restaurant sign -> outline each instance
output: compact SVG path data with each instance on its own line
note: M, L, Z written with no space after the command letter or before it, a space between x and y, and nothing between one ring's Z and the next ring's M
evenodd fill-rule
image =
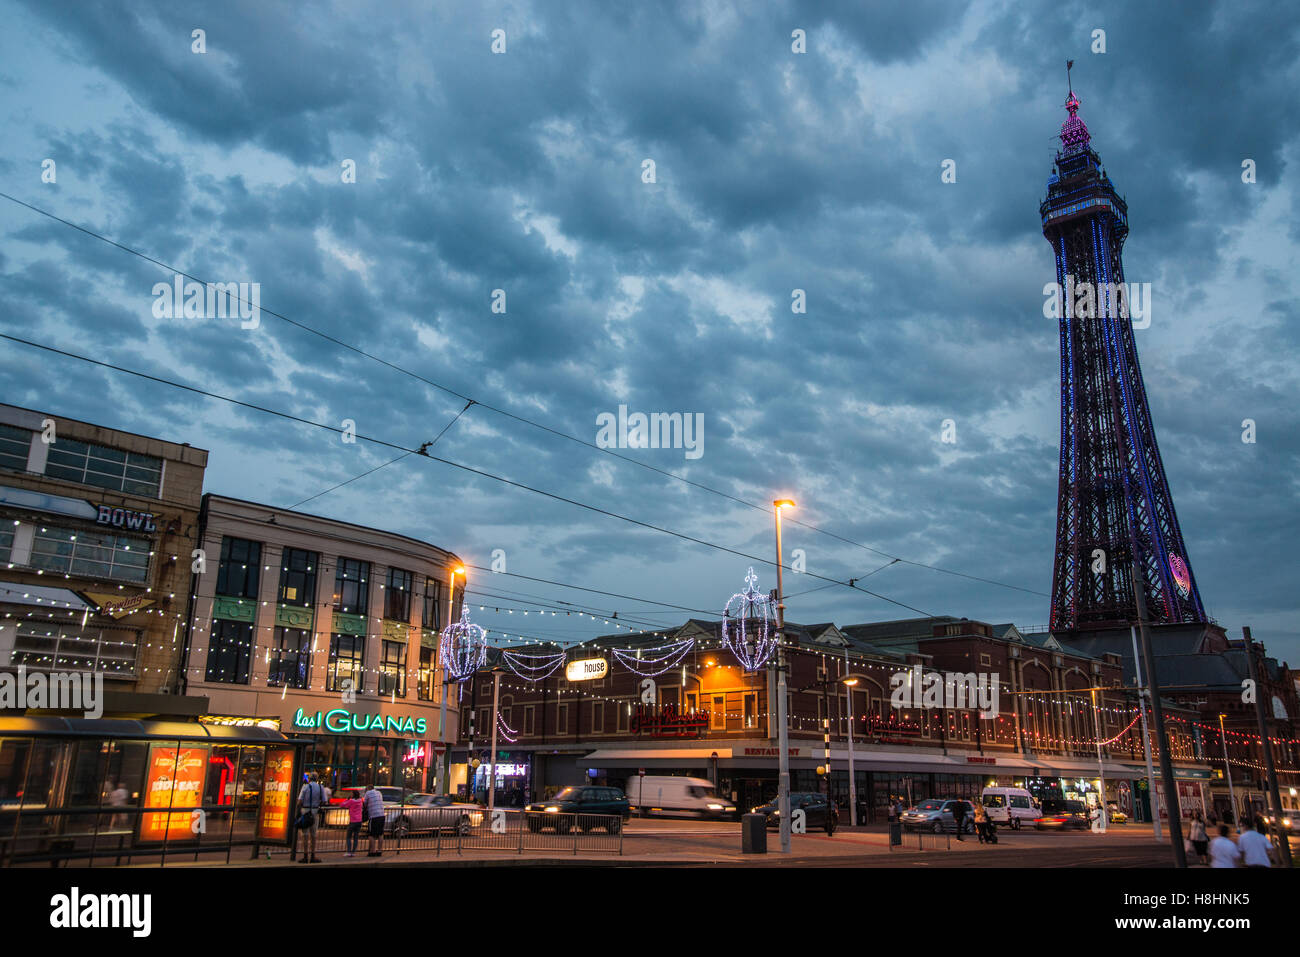
M339 734L353 734L367 732L378 734L390 733L397 734L426 734L426 719L419 717L356 713L341 709L335 709L325 712L318 711L313 714L306 714L300 707L293 717L292 728L299 730L322 730Z
M595 658L569 662L566 666L565 678L569 681L581 681L603 679L608 673L608 661L604 658Z
M708 727L708 712L680 712L676 704L669 703L659 707L648 704L637 705L633 710L630 729L635 733L647 733L652 737L684 737L697 736Z

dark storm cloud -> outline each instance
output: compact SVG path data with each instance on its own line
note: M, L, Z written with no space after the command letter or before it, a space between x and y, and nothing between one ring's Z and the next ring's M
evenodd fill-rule
M208 280L260 282L262 305L445 385L593 441L597 414L618 410L703 412L705 457L688 461L680 450L624 453L760 503L785 490L800 500L799 517L855 541L1043 592L1049 587L1056 498L1057 337L1040 289L1055 276L1037 214L1064 110L1063 60L1070 57L1094 144L1130 205L1128 279L1156 283L1160 310L1139 342L1165 460L1202 592L1231 619L1295 611L1282 557L1295 534L1296 368L1278 346L1295 344L1294 280L1252 262L1248 228L1283 191L1295 127L1276 118L1296 82L1297 21L1283 6L1186 3L1178 16L1126 3L962 9L943 3L865 4L792 3L759 12L719 5L290 7L178 5L147 12L129 5L23 5L39 67L0 92L6 118L25 115L16 101L63 70L108 91L102 118L63 98L42 112L20 157L0 148L0 171L20 173L14 192ZM3 306L17 329L154 373L409 446L432 439L464 402L264 313L260 327L151 318L149 289L167 273L11 206L1 209ZM710 608L742 585L745 562L423 459L407 458L304 507L435 540L479 560L504 547L515 571ZM84 367L3 349L7 400L212 448L210 489L288 505L385 462L398 452ZM764 557L771 551L770 517L474 407L435 446L435 455ZM897 563L865 580L869 588L928 611L1044 624L1047 599ZM810 571L839 578L864 575L889 559L792 525L787 548L806 548ZM794 618L847 622L909 614L863 593L832 586L791 605ZM1264 316L1194 309L1227 281ZM60 157L60 182L36 193L31 155ZM1240 421L1259 420L1259 443L1242 445ZM1088 53L1092 28L1107 29L1107 53ZM489 33L505 27L509 52L493 56ZM207 30L207 55L189 52L193 28ZM791 54L791 30L807 30L808 54ZM1239 182L1245 157L1258 161L1258 184ZM508 294L506 315L489 311L493 289ZM794 288L806 290L808 313L790 312ZM957 161L957 184L939 182L946 158ZM356 184L339 181L344 158L356 161ZM943 420L954 420L958 443L939 442ZM656 162L657 183L642 183L642 160Z

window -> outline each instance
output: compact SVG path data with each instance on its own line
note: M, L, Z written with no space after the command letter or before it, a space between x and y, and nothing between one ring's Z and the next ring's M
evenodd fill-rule
M0 468L23 472L27 471L29 452L34 432L7 425L0 424Z
M424 595L422 624L423 628L434 631L440 631L442 627L440 600L440 581L432 578L426 578Z
M365 637L345 634L332 634L331 639L330 655L327 670L327 691L361 691L363 687L363 675Z
M530 705L525 708L524 715L524 726L523 733L530 736L535 734L535 707Z
M231 537L223 537L216 589L216 595L230 597L256 599L258 594L258 583L260 567L260 543Z
M205 680L212 682L247 684L249 680L249 670L253 640L253 625L249 623L214 619L210 636Z
M370 568L367 562L339 557L336 566L336 579L333 600L334 610L346 614L365 616L368 608L368 583Z
M593 734L602 734L604 731L604 702L600 701L593 701L591 709L591 730Z
M743 694L743 727L747 729L757 728L757 714L758 694L756 692Z
M404 697L406 693L405 678L405 666L406 646L404 642L383 640L379 673L379 694L384 695L394 695Z
M66 574L141 583L146 581L149 561L150 543L148 539L133 538L102 532L90 532L55 526L38 527L35 534L30 561L32 567Z
M131 677L135 675L139 631L124 629L80 628L79 622L59 623L26 619L16 622L15 640L10 663L14 666L23 666L32 671L41 670L103 672L106 677Z
M710 730L726 730L726 701L725 696L719 695L712 696L712 706L710 716Z
M283 551L278 601L282 604L303 607L310 607L314 604L316 588L316 571L319 561L318 553L286 547Z
M685 694L685 705L687 713L694 714L698 709L698 693L693 691Z
M311 632L303 629L276 627L273 650L268 678L268 684L272 686L283 686L305 689L310 687Z
M106 447L64 439L59 439L49 447L45 472L47 476L112 490L158 498L161 485L162 460Z
M980 654L979 658L981 667L987 667L991 666L991 658L989 654Z
M560 704L557 708L557 715L556 732L562 734L567 733L568 719L568 704Z
M9 523L0 526L0 563L6 564L11 561L12 551L12 547L14 538L13 525Z
M433 700L435 688L435 649L431 646L421 645L418 669L417 696L422 700Z
M388 571L384 602L384 617L391 620L410 622L410 603L413 584L413 577L412 573L391 567Z

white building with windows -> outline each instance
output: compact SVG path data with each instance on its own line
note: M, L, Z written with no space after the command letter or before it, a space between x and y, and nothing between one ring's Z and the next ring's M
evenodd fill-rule
M405 536L208 493L203 497L198 545L202 556L195 578L184 665L187 694L206 696L214 720L254 719L274 723L287 735L311 739L304 770L317 770L328 787L337 788L370 783L433 790L440 753L457 736L459 712L453 686L442 728L442 690L438 668L438 633L459 610L466 578L460 560L448 550Z

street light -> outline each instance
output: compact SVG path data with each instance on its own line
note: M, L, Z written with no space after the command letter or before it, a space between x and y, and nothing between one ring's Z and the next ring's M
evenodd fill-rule
M439 775L439 794L447 794L448 783L447 779L450 759L450 746L446 738L447 700L447 672L446 663L439 650L439 663L441 674L439 689L440 705L439 730L438 737L443 749L443 753ZM455 582L457 574L463 577L466 575L464 566L457 566L449 571L449 586L446 621L449 625L453 619Z
M491 736L491 750L488 793L488 822L492 823L495 801L497 750L497 731L499 720L499 701L500 681L505 669L496 664L491 671L493 678L493 712Z
M849 786L850 820L851 826L857 827L856 800L856 791L853 738L853 719L852 690L859 682L857 678L847 677L842 680L846 688L847 742Z
M1222 746L1226 776L1230 795L1230 806L1232 815L1233 825L1239 828L1239 821L1231 773L1226 745L1226 733L1224 727L1225 714L1220 712L1219 717Z
M795 501L788 499L781 499L773 501L775 520L776 541L777 601L777 660L778 682L777 692L778 748L778 807L781 848L783 853L791 853L790 820L790 775L789 770L786 660L784 653L784 614L782 572L783 568L781 526L781 513L784 508L795 508Z

